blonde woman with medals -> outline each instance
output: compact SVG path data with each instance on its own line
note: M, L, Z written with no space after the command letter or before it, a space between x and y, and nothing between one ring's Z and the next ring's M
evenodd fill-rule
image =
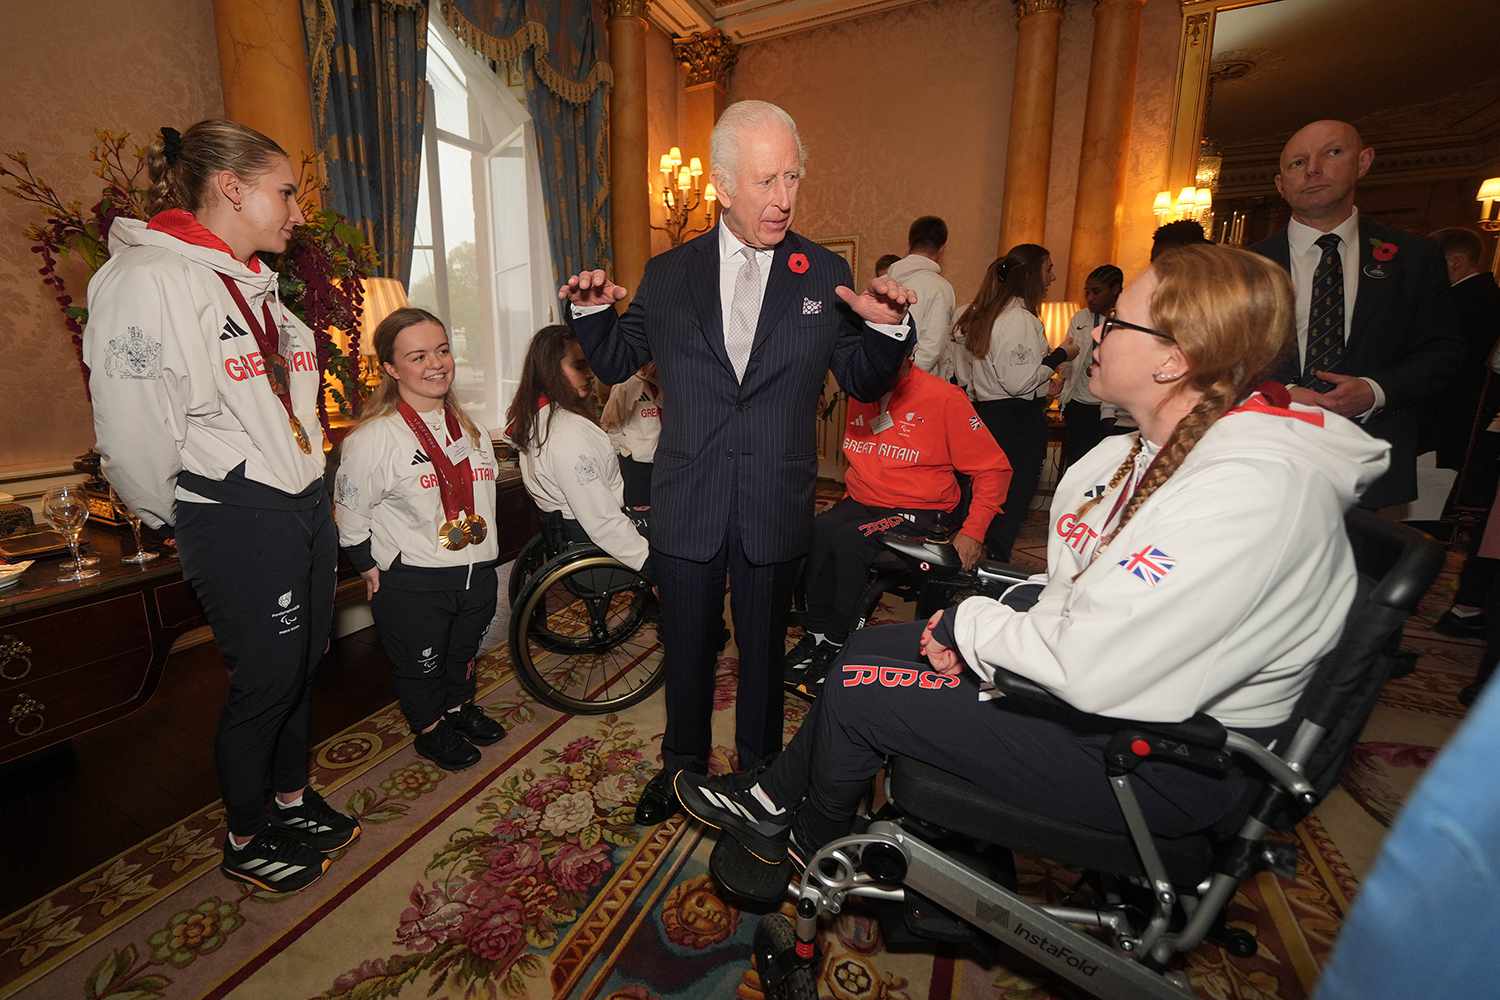
M111 258L90 282L84 344L102 469L123 501L151 527L173 526L185 577L195 590L230 672L228 697L217 727L216 763L228 824L221 871L267 892L292 892L315 882L330 866L326 855L345 847L361 834L357 821L334 810L307 782L312 673L329 646L338 544L324 478L323 436L315 407L322 383L313 335L277 298L278 277L256 254L282 252L301 217L291 163L276 142L234 121L205 120L182 133L165 127L147 155L154 215L148 223L120 217L109 229Z
M500 742L506 731L475 705L474 659L497 606L497 542L489 526L494 522L497 462L488 434L464 412L452 395L455 364L445 327L436 316L419 308L403 308L389 315L375 331L374 346L384 374L358 428L343 442L334 492L339 538L348 559L363 575L381 643L393 665L395 689L419 754L451 772L468 767L480 760L478 747Z

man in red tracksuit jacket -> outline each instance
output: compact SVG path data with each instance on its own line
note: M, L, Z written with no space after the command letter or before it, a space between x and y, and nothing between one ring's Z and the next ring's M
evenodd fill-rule
M991 520L999 511L1011 480L1011 464L961 389L916 367L908 357L891 392L877 404L849 400L842 448L848 464L845 480L848 495L816 518L805 577L807 604L803 639L786 655L786 684L795 688L821 675L839 651L858 612L857 604L871 566L880 551L880 536L894 527L917 531L934 529L940 516L955 509L961 500L956 471L972 477L971 498L965 521L953 541L966 569L971 568L983 554L983 540Z

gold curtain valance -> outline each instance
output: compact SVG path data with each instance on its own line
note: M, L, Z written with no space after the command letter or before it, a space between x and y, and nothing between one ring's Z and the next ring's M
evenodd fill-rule
M569 104L583 104L588 102L597 88L612 86L612 70L607 62L597 61L587 76L581 80L568 79L551 64L549 39L546 26L536 21L528 20L515 32L505 37L493 35L472 23L452 0L442 0L442 11L447 25L463 43L488 58L502 64L515 64L528 49L535 49L534 64L537 76L547 88Z

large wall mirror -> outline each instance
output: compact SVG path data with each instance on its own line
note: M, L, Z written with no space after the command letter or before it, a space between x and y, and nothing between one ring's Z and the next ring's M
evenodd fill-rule
M1293 130L1316 118L1341 118L1353 122L1376 152L1375 163L1360 188L1359 210L1392 225L1421 234L1454 224L1479 230L1480 204L1475 198L1484 179L1500 175L1500 56L1496 43L1497 0L1192 0L1185 4L1170 172L1171 190L1208 186L1212 191L1209 225L1213 238L1250 244L1284 225L1289 213L1273 187L1280 149ZM1486 232L1487 252L1493 253L1495 232Z

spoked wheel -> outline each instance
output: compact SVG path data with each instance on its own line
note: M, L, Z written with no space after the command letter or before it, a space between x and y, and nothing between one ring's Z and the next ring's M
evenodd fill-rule
M581 714L600 714L623 709L648 697L664 682L662 650L654 625L646 620L655 600L644 577L599 551L563 553L539 568L522 588L511 619L510 638L511 655L522 683L537 699L558 710Z
M780 912L764 915L758 923L753 940L753 959L765 1000L817 1000L816 970L813 962L799 958L796 951L797 939L792 923Z
M543 536L539 533L525 545L515 559L508 582L508 599L509 607L514 610L522 588L527 580L546 560L546 549Z

